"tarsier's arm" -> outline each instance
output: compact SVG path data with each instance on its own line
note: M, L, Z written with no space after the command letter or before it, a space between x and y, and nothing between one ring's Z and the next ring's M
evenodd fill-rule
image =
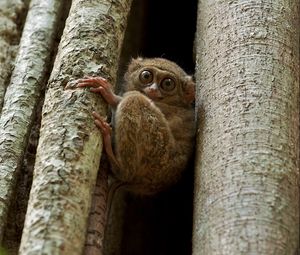
M86 77L77 81L77 87L89 87L91 92L97 93L101 94L104 99L111 107L115 109L121 100L122 98L114 93L111 84L105 79L101 77ZM104 148L111 162L111 163L115 164L120 169L120 164L115 155L112 148L112 131L110 126L105 119L101 117L98 113L94 112L93 111L93 115L95 123L102 133L103 137Z

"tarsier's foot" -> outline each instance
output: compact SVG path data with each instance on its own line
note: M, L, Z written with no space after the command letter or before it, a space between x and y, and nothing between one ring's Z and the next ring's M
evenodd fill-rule
M116 107L120 100L120 98L116 95L115 95L113 91L112 86L107 80L101 77L87 77L77 80L77 87L89 87L91 92L100 93L103 97L107 103L113 107Z
M112 129L109 124L110 123L107 123L105 119L101 117L98 113L94 112L92 114L95 120L95 123L96 125L100 130L103 136L103 140L104 148L107 154L110 159L116 166L120 168L120 164L116 158L112 149L112 143L111 139L112 135Z

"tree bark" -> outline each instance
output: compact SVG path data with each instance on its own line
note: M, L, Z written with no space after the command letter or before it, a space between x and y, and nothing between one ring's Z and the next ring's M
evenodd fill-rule
M299 240L299 171L298 166L299 140L299 1L280 0L246 1L218 1L200 0L198 8L197 52L197 105L199 122L198 145L197 149L194 209L193 254L295 254Z
M17 46L19 42L20 34L20 30L17 23L19 17L21 12L24 11L24 3L20 0L4 0L0 2L0 113L2 106L5 92L11 73L13 63L12 63L17 51Z
M14 188L23 157L33 120L36 105L39 99L41 88L43 87L44 77L47 71L51 51L54 41L58 16L62 1L43 1L33 0L31 6L21 40L14 71L12 75L10 85L7 89L4 103L0 120L0 206L0 239L2 239L7 217L8 208L13 197ZM39 22L35 21L37 16L39 16Z
M102 141L100 133L94 123L90 112L94 110L105 116L106 108L102 100L100 105L100 96L83 89L65 89L66 84L71 84L73 79L88 75L99 75L105 77L113 84L115 80L118 60L126 24L126 19L130 6L131 0L90 1L74 0L70 11L49 82L43 110L40 138L37 153L33 181L23 233L20 250L20 254L81 254L83 250L88 216L91 200L91 196L94 189L102 148Z
M107 202L108 198L107 199L108 189L108 176L107 178L109 167L108 160L103 160L104 156L100 162L101 168L98 174L95 188L92 199L92 203L88 221L88 225L87 230L85 245L83 255L103 255L103 245L104 235L106 223Z

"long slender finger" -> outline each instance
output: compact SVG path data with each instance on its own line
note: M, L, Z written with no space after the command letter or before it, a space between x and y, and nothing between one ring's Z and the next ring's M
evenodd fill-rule
M104 137L112 135L111 134L112 130L108 123L100 121L100 120L97 119L94 121L97 127L99 127L99 128L101 132Z
M97 119L95 120L94 121L97 127L98 126L99 127L102 134L105 134L107 132L106 129L105 125L102 124L104 123Z
M104 87L104 88L109 89L111 88L111 84L105 79L101 77L97 78L97 80L99 83L100 84Z
M92 114L94 118L99 120L100 121L104 123L108 126L110 127L110 124L107 123L106 118L103 117L95 111L93 111Z
M91 90L89 91L96 93L100 93L104 96L103 94L107 95L105 94L107 94L104 88L102 87L95 87L97 88L93 87L89 89Z
M104 119L101 115L94 111L92 113L93 117L101 121Z
M102 129L106 129L110 128L109 124L105 121L105 119L98 114L97 113L95 117L94 115L95 122L99 127L100 125Z
M107 90L107 89L102 87L99 87L95 88L90 88L90 91L96 93L100 93L109 104L110 102L111 101L113 97L112 92Z
M88 78L86 78L78 79L77 82L79 84L94 84L98 86L102 84L103 82L101 81L103 80L98 78L92 77Z
M98 122L102 125L100 126L104 128L102 129L109 129L107 130L111 129L110 125L102 118L98 119L100 118L95 118L95 122L96 120L98 124Z
M102 87L106 90L110 90L111 89L111 85L106 81L103 80L99 78L100 79L81 79L76 82L78 82L76 86L77 87L85 87L98 88Z
M93 82L84 81L86 82L82 81L80 82L78 82L76 86L77 87L91 87L95 88L99 87L99 85Z
M84 76L83 79L100 79L104 81L108 81L106 79L100 76Z
M89 80L97 82L97 83L105 88L111 88L111 84L104 78L100 77L91 77Z
M93 77L87 76L89 77L85 77L81 79L78 80L81 81L89 81L99 83L105 85L109 84L107 80L101 77Z

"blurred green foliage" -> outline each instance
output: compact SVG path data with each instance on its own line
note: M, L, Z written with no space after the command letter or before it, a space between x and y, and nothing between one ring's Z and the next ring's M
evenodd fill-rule
M0 255L8 255L5 249L1 247L0 248Z

